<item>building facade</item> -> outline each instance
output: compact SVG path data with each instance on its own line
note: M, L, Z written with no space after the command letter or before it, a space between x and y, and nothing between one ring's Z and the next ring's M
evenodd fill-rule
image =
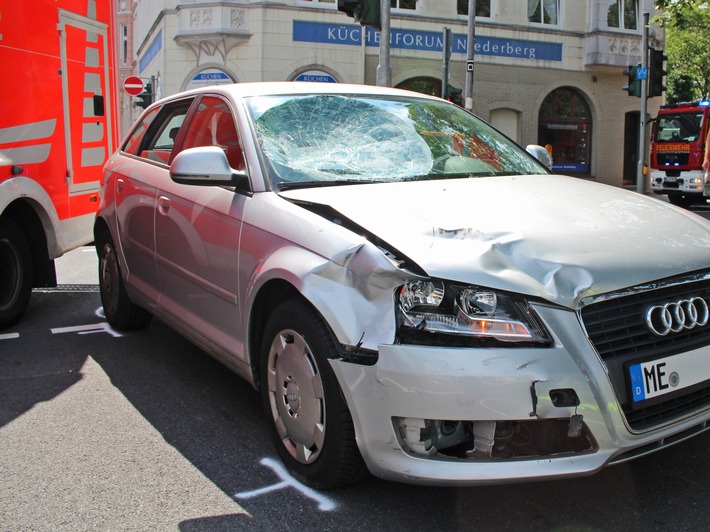
M543 144L552 150L556 171L620 186L635 184L639 132L640 100L621 89L626 82L623 70L641 62L643 11L655 15L652 0L476 0L473 111L522 145ZM336 9L338 0L119 0L119 49L127 54L122 76L135 75L151 82L157 97L208 84L257 81L302 80L342 83L376 84L380 31L363 27ZM464 87L466 80L468 0L391 0L390 62L393 86L441 95L443 28L450 28L453 38L447 89ZM123 94L122 126L124 133L141 110L132 104L131 98ZM652 25L649 34L649 46L663 49L664 33ZM655 117L662 98L649 99L648 114Z

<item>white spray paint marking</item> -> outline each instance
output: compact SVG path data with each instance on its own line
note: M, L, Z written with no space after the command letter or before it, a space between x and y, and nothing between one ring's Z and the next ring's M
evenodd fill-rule
M52 334L73 333L77 333L81 335L99 333L107 333L114 337L121 337L122 335L111 328L107 322L103 323L66 327L51 329Z
M277 476L281 479L281 482L255 490L235 494L234 498L246 499L255 497L278 490L286 488L294 488L303 495L317 502L319 510L324 511L334 511L337 507L336 502L307 486L290 476L281 463L275 461L269 458L262 458L259 463L272 469Z
M6 333L8 334L4 334L0 335L0 340L5 340L18 338L21 335L18 333Z

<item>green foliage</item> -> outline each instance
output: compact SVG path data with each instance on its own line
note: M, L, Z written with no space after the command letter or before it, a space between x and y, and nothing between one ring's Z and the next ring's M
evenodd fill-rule
M665 10L664 14L654 20L666 27L666 53L668 57L668 74L667 81L669 101L686 101L700 99L710 95L710 6L706 0L656 0L656 7Z
M697 100L698 98L695 93L693 79L689 76L682 74L674 76L669 75L668 80L667 103L672 104Z
M655 4L657 9L663 11L663 14L654 18L653 22L666 26L672 25L677 26L681 26L685 25L687 17L692 17L693 13L707 6L706 0L656 0Z

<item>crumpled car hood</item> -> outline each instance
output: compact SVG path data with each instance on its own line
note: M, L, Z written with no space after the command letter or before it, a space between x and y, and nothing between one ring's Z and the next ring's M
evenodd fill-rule
M433 181L340 186L284 192L282 197L328 205L406 255L432 276L536 296L575 309L582 298L710 267L710 222L664 202L621 189L564 176L544 175L442 180Z

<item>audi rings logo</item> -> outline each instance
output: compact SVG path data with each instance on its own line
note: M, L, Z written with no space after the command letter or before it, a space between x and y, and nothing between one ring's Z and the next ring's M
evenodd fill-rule
M680 300L650 307L647 312L646 317L646 322L648 327L651 332L658 336L665 336L672 332L677 333L685 329L691 329L704 326L708 323L710 314L707 302L702 297L692 297L694 298Z

